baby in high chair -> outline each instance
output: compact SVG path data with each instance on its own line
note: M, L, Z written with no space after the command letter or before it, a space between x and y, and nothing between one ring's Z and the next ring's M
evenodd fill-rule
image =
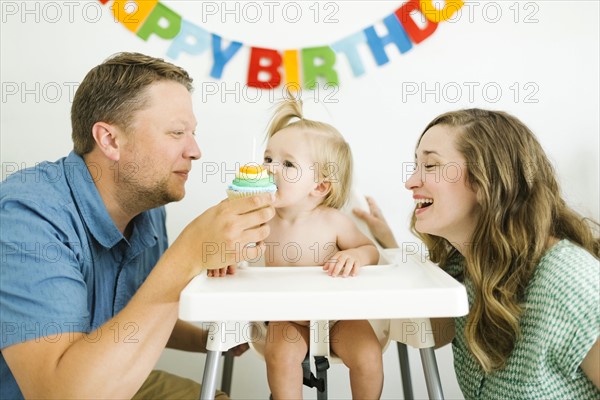
M302 103L296 100L284 100L276 110L267 133L268 142L264 155L264 166L272 176L277 189L274 205L277 214L269 223L271 234L265 241L268 247L264 255L265 266L323 266L323 270L332 277L355 277L361 266L378 264L379 253L374 244L359 230L350 217L339 211L349 196L352 177L352 156L349 146L338 131L328 124L303 118ZM380 397L383 384L382 350L380 343L369 322L364 320L330 322L330 348L349 369L352 397L359 399L376 399ZM264 355L266 359L268 382L274 399L301 399L303 377L302 364L309 347L309 323L305 321L272 321L268 327ZM211 276L224 276L224 271L215 272Z
M280 243L274 249L282 249L285 244L293 243L298 252L273 251L265 254L266 266L319 265L332 277L345 277L357 275L361 266L378 264L379 253L374 244L362 234L350 218L339 210L347 200L352 180L352 157L350 148L338 131L329 124L304 119L301 101L285 100L277 108L267 133L268 141L264 156L264 165L272 174L278 189L275 201L276 215L269 223L271 231L266 241ZM337 321L330 331L330 344L332 351L348 366L353 398L376 399L380 397L383 384L382 352L380 344L369 322L365 320ZM269 385L274 399L297 399L302 397L302 362L308 350L309 332L308 322L295 321L279 322L269 324L265 349ZM290 341L290 337L303 340Z

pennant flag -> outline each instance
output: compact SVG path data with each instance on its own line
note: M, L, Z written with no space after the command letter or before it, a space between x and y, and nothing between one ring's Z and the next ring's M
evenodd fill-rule
M331 44L308 48L279 50L245 45L241 42L227 40L216 34L208 31L188 20L158 0L114 1L110 7L116 20L143 40L148 41L152 35L171 42L166 52L167 58L176 59L182 54L197 56L211 50L213 62L210 74L212 78L221 79L229 62L237 55L242 47L249 47L249 56L246 80L247 86L267 90L276 88L283 84L289 88L304 88L313 90L321 84L339 86L339 78L335 64L340 60L346 60L355 78L365 75L365 65L358 48L365 45L370 51L376 64L382 66L388 63L390 49L396 48L401 55L406 53L429 37L437 30L439 23L449 20L464 6L464 0L446 0L443 7L437 9L432 0L408 0L393 13L380 21ZM111 0L99 0L100 4L107 5ZM380 34L375 30L375 25L381 25ZM423 23L419 26L414 18L419 18Z

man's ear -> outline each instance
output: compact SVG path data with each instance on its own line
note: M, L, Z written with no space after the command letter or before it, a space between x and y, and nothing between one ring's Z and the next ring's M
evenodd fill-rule
M323 180L324 181L319 182L313 189L311 193L313 196L318 197L324 197L330 192L331 188L331 182Z
M120 151L119 144L116 138L121 131L114 125L102 122L96 122L92 128L92 134L97 146L106 157L113 161L119 161L120 155Z

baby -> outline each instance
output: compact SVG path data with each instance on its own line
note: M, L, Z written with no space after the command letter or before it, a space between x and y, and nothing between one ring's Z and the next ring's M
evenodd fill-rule
M304 119L301 102L287 99L277 108L267 133L268 142L264 155L264 165L270 172L278 189L274 203L276 215L269 223L271 231L265 242L272 245L274 250L265 253L265 266L303 266L320 265L332 277L345 277L357 275L361 266L377 264L379 259L378 249L356 226L350 218L339 210L348 199L352 178L352 158L349 146L338 131L329 124ZM370 323L365 320L331 322L330 340L331 350L349 367L352 396L358 399L376 399L380 397L383 383L382 349ZM309 328L307 321L276 322L269 323L265 351L269 385L274 399L297 399L302 397L302 362L308 352ZM279 249L292 242L297 250L292 256ZM303 339L291 342L289 337L300 337Z
M267 132L267 147L264 154L264 166L269 172L277 188L274 203L276 214L269 222L270 234L265 243L264 262L267 267L286 266L323 266L323 270L332 277L354 277L362 266L378 264L379 252L375 246L340 209L346 202L350 192L352 177L352 157L349 145L335 128L326 123L308 120L303 117L302 102L294 100L285 100L278 106ZM330 348L349 369L352 396L356 399L379 399L383 384L382 348L369 322L365 320L330 321ZM309 333L309 321L273 321L268 326L264 355L266 362L268 380L273 399L298 399L302 397L303 372L302 363L308 351ZM208 276L223 276L235 273L234 265L220 270L208 271ZM291 247L295 250L290 252L283 250ZM293 341L289 338L302 338Z

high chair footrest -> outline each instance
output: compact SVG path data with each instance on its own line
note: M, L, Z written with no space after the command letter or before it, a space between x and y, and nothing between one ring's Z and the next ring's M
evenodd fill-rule
M315 356L315 365L317 373L317 377L313 374L310 368L310 358L308 355L302 363L303 371L303 384L308 387L315 388L322 393L326 391L327 379L327 370L329 367L329 362L326 357L322 356Z
M325 389L325 381L322 379L318 379L311 373L309 378L304 377L303 381L303 384L308 387L311 388L316 388L319 392L323 392Z

